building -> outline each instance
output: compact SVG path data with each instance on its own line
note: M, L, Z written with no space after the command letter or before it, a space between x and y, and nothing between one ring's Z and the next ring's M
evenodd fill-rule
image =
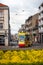
M7 5L0 3L0 45L3 45L8 46L9 45L9 41L10 37L9 38L10 32L10 25L9 20L10 20L9 7Z
M17 38L15 34L13 35L11 35L11 43L13 40L13 43L16 39L17 41Z
M18 32L24 31L25 33L25 24L22 24L21 27Z
M39 24L38 22L39 28L38 27L39 30L39 42L42 43L43 43L43 2L39 7Z
M32 30L32 16L30 16L25 22L25 26L26 32L31 32Z
M25 29L25 24L22 24L21 27L23 29Z
M38 37L38 18L39 14L38 13L34 15L29 17L25 22L25 26L26 32L31 32L29 33L33 35L33 39L35 42L35 38L39 38ZM37 39L37 40L38 40L39 39Z
M34 42L36 38L38 43L38 32L39 34L38 25L38 19L39 13L38 13L32 16L32 32L34 40Z

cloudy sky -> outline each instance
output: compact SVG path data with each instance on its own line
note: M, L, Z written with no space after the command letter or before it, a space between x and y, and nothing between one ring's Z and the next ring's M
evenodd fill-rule
M24 24L26 19L30 16L35 14L38 13L38 9L39 5L43 2L43 0L0 0L0 4L1 3L8 5L10 9L10 19L11 31L12 34L18 33L17 32L21 26L21 24Z

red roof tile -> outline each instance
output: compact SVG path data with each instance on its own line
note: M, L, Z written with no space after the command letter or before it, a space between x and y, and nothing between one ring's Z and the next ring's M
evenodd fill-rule
M0 7L6 6L4 7L8 6L7 5L0 3Z

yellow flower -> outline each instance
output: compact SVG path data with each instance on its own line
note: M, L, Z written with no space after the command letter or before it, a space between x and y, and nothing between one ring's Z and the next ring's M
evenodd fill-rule
M20 63L28 63L39 62L43 62L43 49L41 50L35 50L31 49L33 50L27 50L23 51L25 50L13 51L5 51L7 52L0 51L0 63L6 63L4 64L11 62L11 63L15 62Z

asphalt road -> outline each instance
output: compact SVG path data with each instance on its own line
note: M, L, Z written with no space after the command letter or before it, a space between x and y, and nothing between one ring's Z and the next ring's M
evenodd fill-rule
M23 50L34 49L43 49L43 44L36 43L32 43L34 44L30 47L28 47L22 48L24 47L20 48L19 47L18 45L14 46L0 46L0 50Z

